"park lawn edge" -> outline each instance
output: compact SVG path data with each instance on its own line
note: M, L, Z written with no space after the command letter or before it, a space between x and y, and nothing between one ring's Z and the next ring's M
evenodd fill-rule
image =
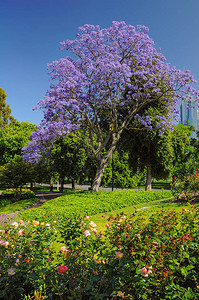
M103 213L110 212L117 209L121 209L131 206L163 199L172 197L172 193L169 191L129 191L131 190L123 191L115 191L111 192L107 191L100 191L99 193L95 193L91 194L89 191L83 190L81 191L66 191L63 196L53 199L48 201L38 208L20 212L18 214L21 218L25 218L31 220L37 219L38 220L43 221L44 218L55 219L59 219L76 217L79 215L95 215L99 213Z

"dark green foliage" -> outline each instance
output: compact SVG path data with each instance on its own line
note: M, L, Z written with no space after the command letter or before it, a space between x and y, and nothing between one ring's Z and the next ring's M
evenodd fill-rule
M110 186L112 183L114 187L121 188L132 188L137 187L140 181L142 175L139 172L135 173L130 169L129 164L129 153L124 151L119 152L116 150L113 155L113 157L111 161L106 169L104 173L104 176L102 181L102 185L105 186ZM113 179L113 184L112 182Z
M187 126L180 124L179 124L175 126L173 132L170 133L169 138L169 143L171 140L173 151L173 155L174 153L173 160L173 165L174 167L176 163L180 162L182 163L187 160L187 156L189 156L190 151L190 147L191 141L190 136L194 128L191 126L187 125Z
M16 162L13 162L0 167L0 185L4 186L5 187L11 187L16 190L16 198L19 200L21 197L21 193L23 185L32 181L33 176L34 172L30 164L29 164L24 161L20 161Z
M187 200L194 200L197 195L198 195L199 189L199 141L196 139L192 139L191 142L191 146L187 147L185 147L185 151L182 154L179 152L176 158L175 167L173 173L172 191L175 197L178 198L184 198ZM199 135L199 131L197 134Z
M60 138L55 141L53 145L50 149L50 153L52 165L53 169L60 175L62 181L66 176L74 181L82 181L85 175L84 170L84 168L87 158L86 152L82 142L78 138L74 137L66 136L64 139Z
M8 189L4 191L3 190L0 196L0 207L4 207L9 204L14 203L19 201L18 196L18 195L20 191L18 191L15 189ZM20 198L21 200L32 199L36 199L35 196L34 192L30 190L26 189L22 189L21 192Z

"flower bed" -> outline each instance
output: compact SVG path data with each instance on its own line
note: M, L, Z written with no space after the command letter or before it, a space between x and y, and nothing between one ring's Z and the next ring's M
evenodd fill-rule
M198 208L191 206L189 210L183 208L180 213L174 211L161 211L152 216L146 225L140 213L137 217L136 213L128 217L122 214L115 217L110 217L107 221L105 233L99 232L96 225L89 216L77 216L73 218L49 221L47 216L43 214L43 221L34 220L30 221L17 220L0 232L1 237L0 244L0 264L1 268L0 293L1 299L28 299L66 299L191 299L199 299L199 249L198 245L199 235Z

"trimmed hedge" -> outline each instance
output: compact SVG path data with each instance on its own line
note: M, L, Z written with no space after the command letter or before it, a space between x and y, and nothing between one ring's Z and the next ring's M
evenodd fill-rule
M24 200L34 198L35 196L34 192L28 189L22 189L22 192L19 200L17 197L17 193L19 192L14 189L6 189L6 190L1 192L0 199L0 207L3 207L9 204L17 202L20 200Z
M15 198L17 193L19 193L19 188L18 190L14 189L6 189L4 192L3 190L0 196L1 199ZM21 200L24 199L29 199L34 197L34 192L28 189L24 188L22 188L21 195Z

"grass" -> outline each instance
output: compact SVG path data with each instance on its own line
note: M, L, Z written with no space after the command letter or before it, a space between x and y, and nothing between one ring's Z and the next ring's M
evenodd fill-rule
M184 207L188 207L190 203L174 203L168 200L154 199L151 201L147 197L145 202L141 198L142 203L137 202L127 206L128 200L125 205L126 199L130 199L135 195L139 195L143 196L147 192L140 191L124 191L104 192L100 192L96 194L90 194L87 190L75 191L69 191L65 191L64 196L51 200L47 202L39 208L21 212L24 219L27 215L27 220L33 213L33 218L46 211L51 212L56 211L58 213L71 210L75 212L81 211L92 216L92 220L97 224L99 230L103 231L108 218L111 215L116 215L122 212L127 215L134 213L136 209L138 211L138 215L141 214L143 218L147 220L153 214L161 210L180 210ZM32 199L22 200L5 206L0 208L0 214L9 214L26 208L32 205L36 201L36 197ZM152 194L155 192L148 192ZM90 211L88 208L90 205Z
M182 207L183 208L189 209L191 205L190 203L178 203L172 202L169 200L157 200L159 201L155 201L144 203L137 205L116 210L106 213L101 213L91 216L92 221L97 224L98 231L99 230L103 232L105 230L105 226L110 215L116 216L118 214L123 213L127 216L137 211L137 217L141 215L143 219L147 222L151 216L159 211L164 210L162 211L174 210L178 212L182 211Z
M36 220L40 221L44 215L52 216L58 220L65 218L70 218L76 216L80 214L89 215L94 215L100 213L111 212L112 210L121 209L135 205L148 202L159 200L163 198L167 198L171 197L171 192L167 191L153 191L149 192L141 191L129 191L131 190L123 191L100 191L100 192L91 194L88 190L82 190L80 191L65 191L64 195L58 198L48 201L36 210L32 209L24 212L20 212L20 216L22 219L26 217L30 220L38 219Z
M151 183L152 189L158 189L171 190L171 180L164 181L162 180L156 181L158 180L155 180ZM140 189L144 189L145 187L145 185L140 185L139 187Z
M18 211L26 208L30 206L35 203L37 199L35 198L30 198L32 199L22 200L21 200L17 202L8 204L2 207L0 207L0 214L10 213Z

